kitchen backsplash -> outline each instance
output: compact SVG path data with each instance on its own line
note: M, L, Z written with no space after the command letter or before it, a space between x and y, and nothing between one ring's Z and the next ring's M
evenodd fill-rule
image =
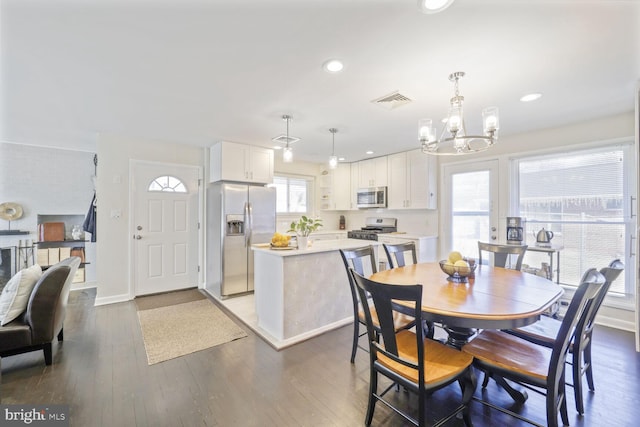
M438 210L399 210L377 209L366 209L368 210L348 211L340 211L334 212L322 211L319 215L323 222L323 230L338 230L340 215L344 215L346 222L345 230L350 230L359 229L365 225L366 218L374 216L379 217L390 217L398 219L398 231L422 235L438 235ZM277 215L277 231L282 233L287 231L292 220L296 219L300 216L290 215Z

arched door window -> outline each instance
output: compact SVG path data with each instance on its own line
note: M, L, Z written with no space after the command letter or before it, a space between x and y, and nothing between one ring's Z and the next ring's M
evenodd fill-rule
M166 176L157 177L149 184L148 189L149 192L169 192L186 193L187 189L183 182L179 179L175 177L166 175Z

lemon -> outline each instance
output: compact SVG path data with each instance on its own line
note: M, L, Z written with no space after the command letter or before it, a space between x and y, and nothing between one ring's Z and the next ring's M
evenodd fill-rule
M453 251L449 253L448 260L450 263L455 264L457 261L462 260L462 255L460 252L456 251Z
M454 264L455 267L469 267L468 263L464 260L461 259L457 261Z

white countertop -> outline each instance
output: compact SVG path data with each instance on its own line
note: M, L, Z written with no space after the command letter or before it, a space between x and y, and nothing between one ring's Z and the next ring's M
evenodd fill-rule
M312 242L310 246L306 250L290 249L283 249L277 250L271 249L270 244L262 244L252 245L252 250L268 253L275 256L283 256L281 257L304 255L323 252L336 251L340 249L353 249L371 245L378 246L382 244L378 242L358 239L345 239L321 240L313 241L313 234L310 238Z

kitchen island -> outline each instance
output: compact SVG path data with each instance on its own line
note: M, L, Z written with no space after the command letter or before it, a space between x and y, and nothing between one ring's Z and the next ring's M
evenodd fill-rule
M306 250L291 249L283 250L273 250L268 246L254 245L254 290L258 332L267 332L267 341L279 349L353 322L352 301L346 272L338 249L352 249L369 245L379 246L378 242L353 239L317 240Z

